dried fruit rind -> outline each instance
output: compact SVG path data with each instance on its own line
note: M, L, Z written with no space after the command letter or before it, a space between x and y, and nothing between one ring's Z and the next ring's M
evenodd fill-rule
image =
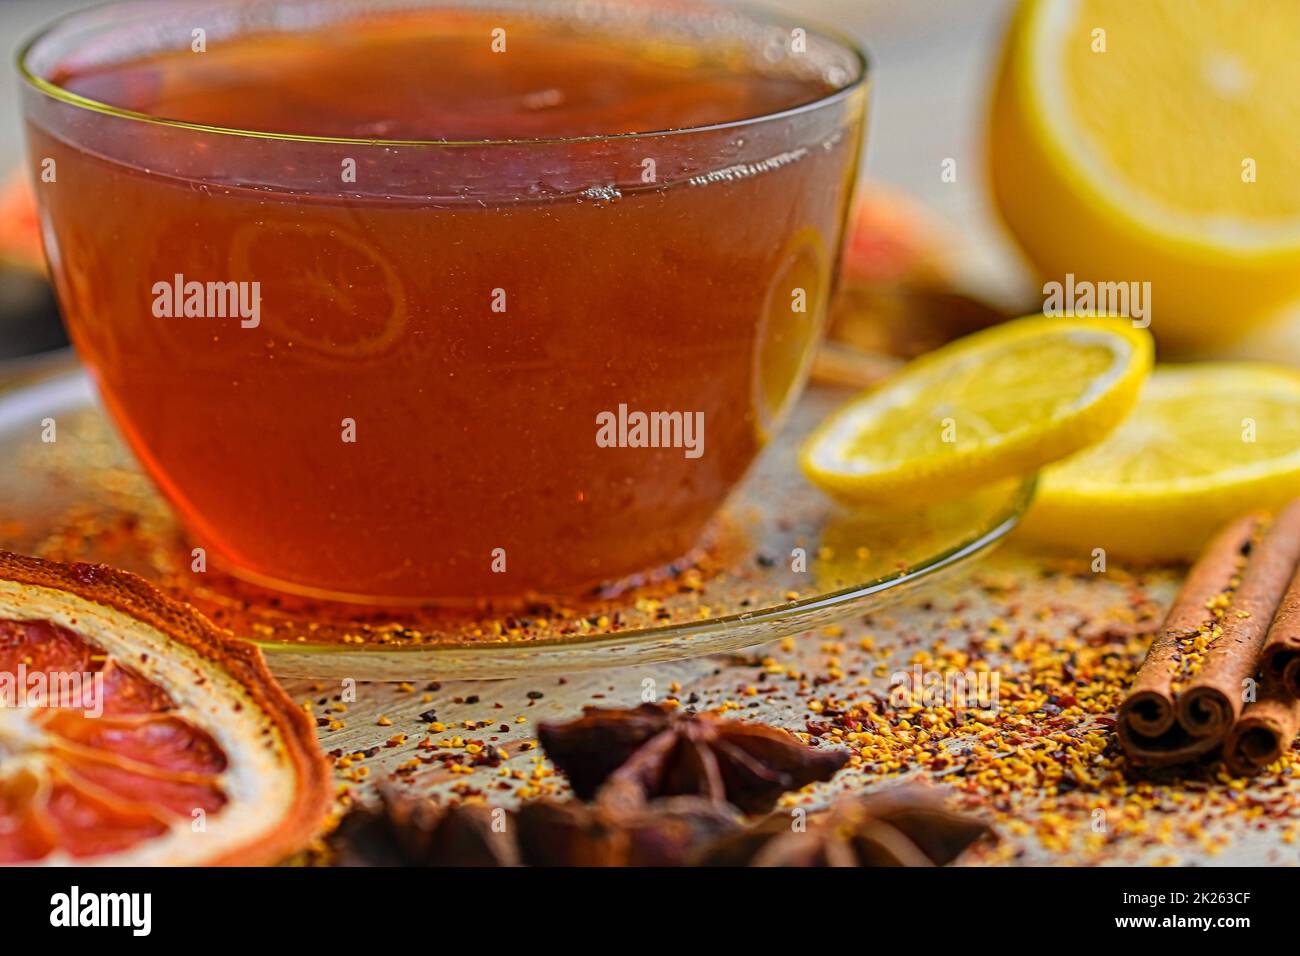
M110 853L74 856L59 847L25 863L57 864L70 862L121 865L256 865L273 863L300 848L320 824L330 801L329 769L316 747L313 729L305 713L274 683L257 649L219 630L194 609L170 599L133 575L95 565L64 565L0 552L0 619L18 622L46 622L74 633L167 695L174 706L166 711L167 718L195 728L195 735L212 739L225 755L224 767L213 779L225 798L218 810L204 814L201 828L190 815L171 813L165 832ZM45 753L36 739L32 751L10 763L38 776L43 768L56 775L61 746L56 741ZM120 758L131 772L158 767ZM99 757L100 764L114 765L119 758L109 749ZM157 815L157 807L140 806L138 816ZM0 758L0 794L5 786L5 761Z

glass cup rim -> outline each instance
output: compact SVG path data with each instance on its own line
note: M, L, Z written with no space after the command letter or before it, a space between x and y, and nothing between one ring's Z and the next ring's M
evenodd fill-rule
M131 0L109 0L63 14L34 31L18 48L14 65L27 85L40 94L73 107L116 118L197 133L286 142L385 147L522 147L629 141L744 129L762 124L795 118L846 100L867 84L872 62L860 43L841 30L811 23L804 27L808 34L834 44L854 58L857 72L849 80L816 99L777 111L697 126L607 134L587 134L576 136L506 139L436 140L321 136L241 129L164 118L107 104L72 92L37 75L28 61L38 45L62 28L84 16L105 12L115 7L130 5ZM760 24L782 25L776 13L745 2L722 6L714 4L715 9L736 11ZM283 3L287 0L261 0L267 3Z

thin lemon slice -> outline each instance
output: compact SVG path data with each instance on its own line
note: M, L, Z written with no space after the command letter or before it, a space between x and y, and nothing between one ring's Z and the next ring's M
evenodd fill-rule
M1031 472L1102 438L1127 415L1152 364L1151 336L1120 317L1056 319L1036 316L1010 322L965 338L919 359L878 389L855 398L826 421L809 438L800 455L805 476L828 493L854 504L879 505L922 504L966 494L976 485Z
M756 411L756 433L761 444L766 444L788 416L810 371L817 349L819 327L825 315L827 290L830 285L831 264L826 252L826 243L818 231L810 227L799 231L786 247L776 277L769 287L756 340L754 359L753 398ZM796 293L802 297L801 307L796 309L793 304Z
M263 317L269 333L283 338L284 342L315 357L350 365L384 356L398 346L407 332L409 313L404 282L387 255L372 239L334 225L269 220L246 223L234 234L229 255L231 274L262 281Z
M1217 528L1239 514L1254 510L1276 510L1300 494L1300 371L1249 363L1211 363L1160 367L1145 384L1133 414L1104 441L1042 472L1038 497L1025 520L1027 535L1088 555L1097 547L1120 558L1157 561L1194 558Z

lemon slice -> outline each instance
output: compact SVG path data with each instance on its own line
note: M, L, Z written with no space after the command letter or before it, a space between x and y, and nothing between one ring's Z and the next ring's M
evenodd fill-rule
M409 318L405 283L376 242L333 225L267 220L242 225L233 236L229 256L231 274L261 280L263 297L262 315L268 333L282 338L285 343L317 358L350 365L384 356L396 348L406 335Z
M859 396L837 411L810 436L800 455L805 476L835 497L855 504L906 505L924 504L969 493L973 486L1031 472L1102 438L1127 415L1152 364L1151 336L1122 318L1053 319L1037 316L1017 320L971 335L917 360L878 389Z
M760 321L754 355L753 400L756 411L756 431L760 444L766 444L788 416L810 371L817 349L819 327L825 315L826 291L830 285L830 262L822 236L816 229L806 228L799 231L787 246L776 276L769 288ZM802 298L801 309L792 308L796 291Z
M1134 412L1107 439L1042 472L1037 500L1026 517L1025 532L1036 539L1088 554L1096 547L1121 558L1156 561L1194 558L1217 529L1234 517L1251 510L1276 510L1300 494L1300 371L1248 363L1209 363L1159 367L1145 384Z
M1005 220L1045 280L1149 283L1148 312L1157 340L1179 347L1195 347L1228 340L1282 312L1300 296L1300 159L1293 133L1300 110L1300 5L1291 0L1259 0L1245 8L1232 0L1030 0L1021 4L1007 37L990 120L989 159L994 195Z

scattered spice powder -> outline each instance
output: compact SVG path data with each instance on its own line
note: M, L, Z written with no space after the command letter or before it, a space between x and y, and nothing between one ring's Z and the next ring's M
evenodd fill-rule
M1248 836L1250 859L1270 863L1294 858L1300 818L1295 779L1300 761L1294 751L1249 783L1232 778L1217 764L1187 774L1136 775L1113 739L1112 720L1181 577L1170 572L1092 574L1086 565L1060 562L1041 568L1011 554L995 556L974 572L911 604L723 660L702 661L696 677L682 679L664 706L756 720L790 728L801 739L850 754L847 766L830 782L785 794L777 807L823 809L839 794L854 794L920 775L949 791L948 808L975 813L995 826L1005 839L994 845L978 844L966 855L976 862L1135 862L1165 864L1213 857ZM567 796L567 782L534 747L529 719L515 711L507 757L488 767L467 762L483 757L452 749L419 750L409 743L394 754L437 754L416 772L399 776L411 787L452 802L490 799L511 807L520 801ZM996 708L891 699L893 678L920 665L922 673L997 675ZM591 702L627 700L639 691L639 679L591 691ZM525 686L499 701L510 709L527 700ZM452 763L469 767L470 773L447 771ZM448 735L427 725L436 742Z
M831 783L784 797L783 805L826 803L838 791L854 791L918 773L933 777L958 793L956 804L990 814L1006 838L987 854L989 860L1170 863L1213 855L1249 836L1249 862L1294 861L1300 817L1295 749L1247 784L1210 765L1193 776L1135 777L1112 739L1113 716L1175 591L1177 575L1128 576L1116 568L1095 576L1082 561L1047 566L1005 551L929 596L889 612L845 622L841 633L785 639L758 655L734 658L698 671L687 695L698 712L749 713L851 752L850 764ZM83 505L39 528L12 521L6 531L24 550L63 560L98 560L139 568L161 583L180 587L173 518L100 420L87 419L77 442L56 462L45 447L32 466L82 492ZM592 607L537 606L509 622L466 623L457 640L492 642L629 630L663 618L694 620L704 606L761 606L755 581L786 565L783 553L742 551L696 555L684 588L669 574L642 612L615 596L596 595ZM565 794L566 784L534 749L519 741L493 767L470 762L486 758L420 741L384 751L394 762L369 777L396 777L395 769L420 759L420 769L402 774L404 784L470 803L499 785L502 800L517 801ZM287 635L273 614L259 618L239 592L187 594L220 623L266 639L361 644L419 644L447 632L401 624L320 626ZM928 670L986 671L999 677L998 707L990 712L946 706L904 707L889 702L890 676L917 664ZM347 727L338 709L316 705L316 720L326 750L333 753L345 803L358 767L351 754L367 730ZM636 688L590 695L616 704L635 700ZM415 719L394 694L384 709ZM291 687L296 696L320 694L322 684ZM434 721L420 728L440 738L447 729ZM513 723L526 736L527 719L518 714ZM1189 664L1204 647L1187 647ZM424 692L437 695L442 687L430 681Z

